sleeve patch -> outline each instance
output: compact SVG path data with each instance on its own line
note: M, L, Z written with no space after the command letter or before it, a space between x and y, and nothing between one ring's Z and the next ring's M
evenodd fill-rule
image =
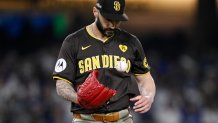
M60 59L56 62L55 68L55 72L61 72L66 69L67 65L66 61L64 61L66 60L62 58Z
M143 61L143 64L145 68L149 68L148 61L147 63L147 58L145 57Z

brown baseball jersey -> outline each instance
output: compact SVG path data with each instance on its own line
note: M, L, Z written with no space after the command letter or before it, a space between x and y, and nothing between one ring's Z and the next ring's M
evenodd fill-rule
M76 32L71 34L64 40L61 48L59 54L55 67L53 74L53 79L59 79L64 80L72 85L75 90L77 90L78 85L82 84L85 80L91 70L97 69L99 72L98 80L105 86L112 89L116 90L117 94L114 96L106 103L97 109L85 109L76 104L72 102L71 111L75 113L105 113L117 111L124 109L129 107L130 103L129 99L135 96L140 94L138 88L137 82L135 76L147 73L149 71L149 67L141 44L137 37L121 29L117 29L114 35L110 37L104 42L101 41L89 32L88 28L84 27ZM127 64L127 68L125 72L120 72L116 70L116 65L118 61L123 61Z

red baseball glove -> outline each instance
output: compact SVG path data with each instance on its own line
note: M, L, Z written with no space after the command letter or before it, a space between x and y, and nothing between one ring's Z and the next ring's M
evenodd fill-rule
M106 87L99 82L97 78L98 74L98 72L97 70L93 70L86 79L84 83L77 88L78 101L81 106L87 109L91 109L100 107L102 105L107 101L113 96L116 94L116 90L113 90Z

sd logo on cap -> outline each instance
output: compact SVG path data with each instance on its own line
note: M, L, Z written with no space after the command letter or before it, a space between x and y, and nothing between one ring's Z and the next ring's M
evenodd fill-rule
M102 16L108 19L118 21L126 21L128 20L128 16L126 15L124 11L125 11L125 0L97 0L96 6L97 10L98 8Z

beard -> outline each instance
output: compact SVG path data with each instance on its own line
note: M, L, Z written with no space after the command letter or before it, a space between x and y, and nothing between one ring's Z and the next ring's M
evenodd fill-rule
M112 29L108 28L105 29L101 23L99 17L97 19L96 25L98 29L104 36L109 37L113 36L115 32L116 29Z

